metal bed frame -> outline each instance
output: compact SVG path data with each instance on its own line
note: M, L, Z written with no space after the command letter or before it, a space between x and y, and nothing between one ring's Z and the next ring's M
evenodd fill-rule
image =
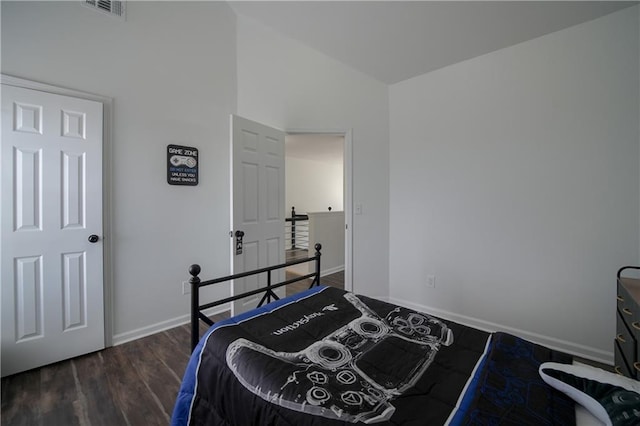
M198 277L201 271L201 267L196 264L191 265L188 270L191 277L189 280L191 287L191 351L193 351L197 345L200 338L199 327L199 319L210 326L215 323L201 311L203 310L264 292L265 293L256 307L261 307L265 302L270 303L272 298L279 301L279 297L272 290L293 283L307 279L314 278L309 288L320 285L320 274L321 244L316 243L314 247L316 249L314 256L296 260L281 264L235 274L210 280L203 281ZM200 304L200 288L253 275L256 275L267 272L267 285L263 287L206 304ZM315 272L288 280L273 284L271 273L272 271L307 262L315 262Z

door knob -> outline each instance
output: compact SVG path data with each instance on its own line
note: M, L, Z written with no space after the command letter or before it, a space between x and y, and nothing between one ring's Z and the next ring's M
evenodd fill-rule
M88 241L91 243L95 243L99 241L99 236L93 234L88 237Z

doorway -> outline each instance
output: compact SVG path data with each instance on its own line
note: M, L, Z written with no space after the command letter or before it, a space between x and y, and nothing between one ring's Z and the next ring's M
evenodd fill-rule
M285 243L287 260L291 260L314 255L314 244L318 242L322 244L322 259L321 263L322 283L341 288L351 289L351 230L349 226L351 210L351 132L289 131L285 137L286 229ZM308 263L288 268L287 273L291 277L308 273Z

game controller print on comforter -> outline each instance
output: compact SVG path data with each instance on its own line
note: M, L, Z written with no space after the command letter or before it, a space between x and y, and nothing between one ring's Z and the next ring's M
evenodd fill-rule
M357 423L407 425L442 425L455 416L463 424L476 412L460 413L456 408L488 349L489 334L380 301L329 287L320 287L216 324L202 339L192 355L174 410L172 425L345 425Z

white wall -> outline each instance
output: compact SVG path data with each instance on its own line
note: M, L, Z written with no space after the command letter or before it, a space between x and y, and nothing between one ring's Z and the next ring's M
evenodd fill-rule
M296 213L327 211L329 206L334 211L343 211L343 195L343 167L342 163L335 164L291 157L286 157L285 162L286 199L285 210L287 217L290 217L292 205L296 208Z
M111 211L113 258L113 323L116 342L174 323L188 313L189 296L182 295L181 281L188 279L187 268L190 263L201 263L204 279L229 272L229 165L229 114L235 113L236 99L235 15L225 2L127 2L127 18L124 22L86 8L79 2L2 2L2 72L7 74L114 98L112 162L112 207ZM166 146L173 143L194 146L200 149L200 184L196 187L169 186L166 182ZM227 295L228 287L215 292Z
M390 194L390 293L392 300L432 307L443 314L488 327L510 328L536 340L601 359L612 360L615 319L615 274L618 267L638 262L639 208L639 60L638 11L636 7L393 85L390 89ZM436 275L436 288L430 289L425 286L427 273Z
M238 16L238 114L247 118L284 130L332 131L353 129L353 201L363 205L362 215L354 216L353 231L353 274L354 291L369 295L386 297L388 293L389 232L388 116L388 90L387 86L286 37L282 36L246 17Z
M309 249L310 256L315 252L314 247L316 242L322 244L321 255L321 269L322 275L330 274L344 270L345 262L344 250L345 240L344 225L345 221L344 216L344 212L333 211L331 212L321 212L309 213L309 239L315 244L310 244ZM314 271L314 264L307 263L309 270Z

